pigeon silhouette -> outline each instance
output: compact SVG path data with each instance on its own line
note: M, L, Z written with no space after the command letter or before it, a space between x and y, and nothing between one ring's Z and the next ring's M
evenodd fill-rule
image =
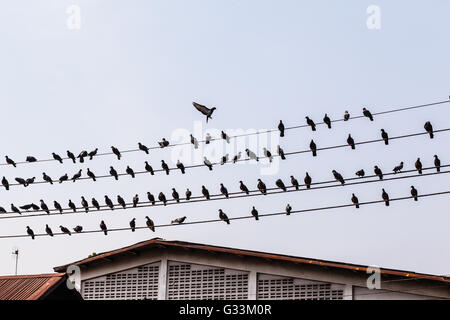
M290 204L287 204L285 211L286 209L286 215L290 215L292 210L292 206L291 208Z
M70 200L72 199L69 199L69 203L68 204L69 208L73 210L73 212L76 212L76 205Z
M415 167L419 174L422 174L422 164L420 160L420 158L417 158L416 162L415 163Z
M198 141L191 133L190 135L190 140L191 144L193 144L195 149L198 149Z
M24 185L22 186L27 187L27 183L25 179L18 177L15 178L15 179L18 183Z
M25 227L27 228L27 233L34 241L35 237L33 230L29 227L29 226Z
M385 145L388 145L389 143L389 138L387 132L383 129L381 129L381 136L385 143Z
M51 237L52 237L54 236L52 231L51 229L48 225L47 223L46 226L45 230L47 234Z
M67 149L67 154L68 158L72 160L74 164L75 162L76 164L76 159L74 154L68 150Z
M82 150L78 156L79 160L80 158L79 162L81 163L84 163L84 158L88 156L88 152L84 150L83 151Z
M394 173L395 174L399 172L401 172L402 168L403 170L404 164L402 160L398 166L394 167L393 171Z
M363 115L368 118L371 120L369 121L374 121L373 117L371 113L368 109L364 108L363 109Z
M126 172L127 174L131 175L132 178L135 178L135 174L133 170L133 169L128 166L127 165Z
M145 170L151 174L152 175L154 175L154 171L151 165L146 161L145 162Z
M161 139L163 140L157 143L159 144L160 148L163 148L169 146L169 141L168 141L164 138Z
M160 192L158 196L158 200L162 202L163 202L164 206L166 206L167 200L163 192Z
M353 138L352 139L351 134L349 134L347 140L347 144L352 147L350 148L354 150L355 148L355 142Z
M206 188L203 184L202 189L202 193L204 197L208 200L210 200L210 195L208 189L206 189Z
M345 111L344 116L344 121L348 121L350 119L350 115L348 111Z
M162 161L161 159L161 165L162 169L166 172L166 175L169 175L169 172L170 170L168 166L163 159Z
M51 184L53 184L53 181L51 177L49 176L44 172L43 173L43 180Z
M81 169L75 174L74 174L71 180L74 182L81 177L81 175L82 169Z
M40 208L45 212L48 214L50 214L49 208L48 207L46 203L41 199L40 202Z
M155 205L155 199L154 195L149 192L147 192L147 197L150 203L152 203L152 205Z
M53 152L52 154L53 158L53 159L61 163L61 164L63 163L63 159L57 154Z
M96 179L96 178L95 174L91 171L89 170L91 169L87 168L87 173L88 177L90 177L95 183Z
M263 153L265 157L269 159L269 162L272 162L273 161L273 157L270 151L268 150L264 147L263 149Z
M121 158L121 154L120 152L116 147L112 146L111 147L112 151L117 157L119 161Z
M227 198L229 198L229 194L227 188L222 184L224 183L220 183L220 192Z
M100 210L100 205L98 201L94 198L92 198L91 201L92 205L98 210Z
M417 188L416 190L414 186L411 186L411 196L413 197L414 201L418 201L418 193Z
M114 177L116 181L117 179L118 181L118 174L116 170L111 166L110 167L110 175Z
M330 130L331 128L331 120L326 113L323 119L323 122L327 125Z
M377 175L381 181L383 179L383 175L382 171L378 166L374 166L374 171L375 175Z
M292 174L290 177L292 186L294 186L296 190L299 190L299 183Z
M146 152L144 153L149 154L149 149L148 147L144 145L139 142L138 145L138 146L140 150Z
M15 206L13 205L15 204L11 204L11 209L13 213L17 213L21 215L21 211Z
M247 194L248 196L249 192L249 191L246 185L241 181L239 181L240 183L240 190L241 190Z
M316 126L313 120L311 119L307 116L305 117L306 119L307 126L308 125L311 127L312 131L316 131Z
M67 235L71 236L71 233L69 229L61 225L60 226L60 230L65 234L69 234Z
M222 139L226 140L227 143L230 143L230 137L223 131L221 131L221 135Z
M135 218L133 218L129 223L130 227L132 232L135 232L136 226Z
M233 163L236 163L241 157L241 152L238 152L233 158Z
M175 201L176 199L177 204L178 203L180 202L180 198L178 193L175 188L172 188L172 196Z
M219 209L219 216L220 220L221 220L227 223L227 224L231 224L230 223L228 216L221 210L223 209Z
M362 168L361 170L358 170L355 174L356 176L361 177L361 178L365 176L365 172Z
M259 159L255 153L247 148L246 150L245 148L246 153L249 158L249 159L259 161Z
M6 162L7 164L12 165L15 167L16 167L16 165L15 161L14 161L7 156L5 156Z
M177 168L179 168L183 175L184 173L185 175L185 168L183 164L183 163L180 162L180 160L177 160L177 165L176 163Z
M284 137L285 126L284 125L281 119L278 126L278 129L280 133L280 137Z
M60 213L61 215L63 212L63 210L60 204L56 201L53 202L53 203L56 210L58 210Z
M98 150L98 148L96 148L96 149L88 153L89 159L92 160L95 155L96 157Z
M335 170L332 170L333 175L335 179L341 183L343 186L345 183L345 181L341 174Z
M35 179L35 177L30 178L26 179L26 183L27 185L28 186L34 183Z
M212 119L212 115L213 113L216 109L216 107L209 108L205 106L195 102L192 102L193 106L200 112L204 115L206 116L206 121L208 124L208 119Z
M229 154L224 155L226 156L222 156L221 161L221 163L219 164L223 165L228 162Z
M123 198L119 195L118 194L117 198L118 203L123 207L124 210L126 208L126 204Z
M74 228L72 229L77 233L81 233L83 229L83 227L79 225Z
M386 206L389 206L389 196L385 190L386 189L382 189L382 198L384 201Z
M358 210L359 207L359 201L357 197L356 197L354 193L352 193L352 199L351 197L352 202Z
M105 204L112 210L114 210L114 205L111 199L106 195L104 196L105 202Z
M257 187L260 192L264 195L267 195L267 189L265 183L263 183L261 179L258 179L258 182Z
M185 216L178 218L171 221L172 224L181 224L185 221L187 217Z
M308 173L307 171L304 179L304 182L306 186L307 189L310 189L312 181L312 179Z
M205 167L206 165L211 172L213 169L213 165L205 156L204 159L204 161Z
M429 135L432 140L434 138L434 134L433 127L431 123L432 122L427 121L424 126L424 128Z
M434 155L434 164L436 168L437 172L440 172L441 162L437 155Z
M283 149L278 145L277 148L277 152L279 156L280 156L282 160L286 160L285 154Z
M89 211L89 205L85 198L83 197L85 196L81 196L81 200L82 198L81 203L82 207L84 208L86 213Z
M146 219L146 224L148 228L154 232L155 232L154 222L147 216L145 217Z
M186 196L186 200L190 200L191 196L192 196L192 192L188 189L187 189L185 194Z
M286 186L285 185L281 179L277 179L275 183L277 187L281 189L286 192L287 190Z
M2 179L2 185L6 188L4 189L9 190L9 183L8 181L5 177L4 175Z
M137 207L137 205L139 202L139 197L137 193L133 198L133 207Z
M254 206L253 207L251 211L252 216L256 219L254 220L259 220L258 212Z
M310 149L312 152L312 154L314 157L317 156L317 147L314 141L315 140L311 140L310 145Z
M104 221L102 220L100 224L100 227L102 231L103 231L106 236L107 234L107 227Z
M61 182L66 181L68 180L68 175L66 174L62 176L59 178L59 183L63 183Z
M35 157L31 156L27 156L26 159L26 161L31 163L32 162L37 162L37 159Z

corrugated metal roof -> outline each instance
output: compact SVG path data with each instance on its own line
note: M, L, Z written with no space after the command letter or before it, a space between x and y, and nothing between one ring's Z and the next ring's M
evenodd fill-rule
M45 294L66 277L66 273L56 273L52 274L29 275L7 276L0 276L0 300L37 300L45 296Z
M99 254L93 257L85 259L62 266L54 267L55 272L65 272L69 265L75 265L82 266L100 260L109 260L110 257L131 251L137 251L143 249L148 249L151 247L178 247L186 249L200 250L219 253L224 253L242 256L253 257L281 261L291 262L301 264L308 264L325 267L345 269L360 272L367 272L368 266L359 265L314 259L261 252L224 247L201 244L178 241L169 241L159 238L155 238L150 240L144 241L127 247ZM408 271L404 271L392 269L381 268L379 273L383 274L411 278L419 278L423 279L450 283L450 278L442 276L417 273Z

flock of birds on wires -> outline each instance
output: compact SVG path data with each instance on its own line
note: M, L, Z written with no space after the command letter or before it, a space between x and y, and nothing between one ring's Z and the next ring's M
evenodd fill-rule
M203 185L201 191L202 196L193 196L189 187L185 192L185 197L181 197L176 188L172 188L171 198L161 191L157 196L147 191L147 201L141 201L137 193L128 204L122 196L118 195L116 205L108 195L104 196L104 205L94 198L89 201L82 195L79 207L70 198L66 208L57 201L52 201L53 209L41 198L39 205L32 203L19 206L12 204L10 213L0 206L0 213L9 213L22 215L23 211L27 212L31 210L48 214L52 211L62 214L68 212L88 212L92 210L113 210L119 208L138 208L142 203L154 205L160 204L166 206L168 202L176 203L187 202L193 199L200 199L209 200L213 197L219 196L223 199L230 199L230 193L224 184L220 183L219 194L211 195L209 190ZM124 173L119 174L114 167L110 166L109 175L96 176L96 174L87 167L86 178L95 181L99 178L112 177L117 181L120 175L128 175L135 179L135 174L146 173L154 175L156 171L165 172L167 176L173 170L179 170L184 175L187 168L197 166L186 166L178 160L175 168L170 168L165 161L161 159L161 169L155 169L146 161L142 171L136 172L128 165ZM277 179L275 183L276 189L286 192L290 188L294 190L309 190L313 182L312 177L306 172L302 186L294 175L290 175L290 184L285 184L282 179ZM92 160L98 155L98 147L94 150L89 152L84 150L77 156L68 150L66 159L56 153L52 153L53 160L63 163L67 159L76 162L84 163L86 159ZM245 149L247 160L253 160L258 161L262 158L266 158L271 162L276 154L285 161L285 151L278 145L274 154L263 147L263 157L251 150ZM60 184L66 181L74 182L82 178L82 168L72 175L65 174L57 179L52 178L43 171L42 175L43 179L41 183ZM239 191L232 194L248 195L257 191L262 195L268 195L268 189L262 179L258 179L255 190L249 190L243 181L239 181ZM240 158L243 152L239 152L230 159L228 154L224 155L219 163L214 163L204 157L203 165L212 171L214 165L222 165L244 160ZM210 108L193 102L194 107L206 116L207 123L216 108ZM16 185L27 187L37 182L35 177L29 178L15 177ZM79 225L71 229L61 225L60 229L62 234L83 233L83 227ZM344 177L337 170L331 170L334 180L342 185L346 183ZM424 125L425 131L432 140L435 134L432 125L428 120ZM413 163L418 175L422 174L423 167L420 157ZM383 181L383 170L375 164L373 171L375 176ZM219 219L230 225L230 220L225 212L219 208ZM306 115L306 125L310 127L312 131L316 131L317 124ZM382 188L381 197L386 206L389 206L389 196L386 190ZM286 128L281 119L278 125L279 137L284 137ZM389 134L381 128L381 139L387 146L389 143ZM122 152L117 148L111 145L111 151L119 161L122 157ZM317 156L317 145L312 139L309 146L312 156ZM412 185L410 190L411 198L417 201L419 196L418 190ZM374 122L374 116L367 108L363 108L362 115ZM438 173L441 168L441 162L438 156L434 154L434 167ZM326 113L322 121L330 130L333 122ZM355 149L356 143L350 133L346 142L351 149ZM353 193L350 199L355 208L359 208L360 204L358 197ZM146 215L146 225L150 230L155 231L155 223ZM401 173L404 167L403 161L392 170L393 174ZM160 148L170 147L170 142L164 138L158 142ZM108 232L107 224L102 220L99 226L101 231L107 236ZM199 140L190 134L190 142L196 150L199 144ZM137 151L139 150L149 154L150 148L139 142ZM172 224L183 224L188 217L184 216L171 221ZM3 175L2 185L8 191L10 187L10 181ZM255 219L259 221L259 211L253 206L250 212ZM129 228L133 233L136 229L136 217L129 222ZM230 136L222 130L220 138L230 144ZM358 178L363 178L367 175L363 168L354 173ZM18 163L6 155L6 164L16 167ZM33 156L27 156L24 163L38 162L39 160ZM27 225L27 235L35 239L34 231ZM47 235L54 236L52 229L46 224L45 231ZM207 133L203 143L208 144L214 139ZM349 112L345 111L342 121L347 121L351 118ZM291 204L286 204L285 211L288 216L292 210Z

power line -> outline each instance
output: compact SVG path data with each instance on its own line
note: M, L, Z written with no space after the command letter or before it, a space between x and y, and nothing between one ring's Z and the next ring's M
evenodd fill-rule
M450 173L450 170L445 171L417 174L405 176L397 176L406 173L414 172L417 170L408 170L398 174L390 173L382 174L385 176L398 175L387 179L379 180L377 175L366 176L362 178L355 177L346 179L347 182L343 185L339 183L331 185L326 185L337 181L332 180L313 183L310 185L314 185L317 187L305 188L300 188L307 186L304 184L299 185L299 190L296 190L295 186L286 186L287 191L283 191L276 187L272 188L267 188L267 195L313 190L355 185L370 183L383 182L392 180L396 180L442 174ZM161 201L155 201L154 205L149 201L140 201L136 207L132 206L132 203L126 203L126 208L124 208L119 204L114 204L114 209L119 211L137 208L155 207L180 204L181 205L191 203L229 199L244 198L264 195L258 190L250 190L248 195L244 192L230 192L228 198L221 194L216 194L210 195L210 199L206 199L202 196L195 196L190 198L190 200L180 197L180 202L178 202L174 199L168 199L166 205ZM78 213L86 213L84 207L77 207L75 212L70 208L64 208L62 214L56 209L49 209L50 213L48 214L44 213L36 214L18 215L13 212L8 212L1 215L0 219L11 219L33 217L39 216L62 215ZM92 206L89 206L89 212L94 213L98 212L111 211L111 209L106 205L101 205L99 210ZM424 171L435 169L434 167L430 167L421 169ZM364 180L370 178L377 178L374 180ZM450 164L440 167L450 167ZM45 212L42 210L38 210L34 212ZM357 181L353 182L348 183L348 181Z
M431 103L417 105L384 111L372 113L373 116L387 114L415 109L428 107L435 106L447 103L450 103L450 99L442 101ZM269 133L279 131L276 129L272 129L268 130L260 131L255 132L229 136L230 139L246 136L257 135ZM17 164L28 164L38 162L43 162L58 161L52 158L53 159L44 159L31 162L23 161L15 163ZM309 127L305 124L303 125L299 125L287 127L286 126L285 131L295 129ZM186 145L190 145L192 142L186 142L182 143L171 144L163 148L172 147ZM121 150L120 153L144 152L139 149L127 149L125 150ZM113 152L106 152L102 153L97 153L94 157L109 155L113 155ZM362 118L365 116L361 115L348 118L351 120ZM152 146L147 148L150 150L159 149L162 147L159 146ZM344 121L343 117L342 119L331 120L332 123ZM224 140L221 138L213 138L208 141ZM205 143L207 140L196 140L200 143ZM70 158L66 157L62 157L62 160L71 160ZM10 164L4 163L0 163L0 166L6 166ZM319 122L315 125L323 125L325 122Z
M426 132L419 132L421 133L416 133L390 137L389 140L394 140L407 138L419 136L429 134ZM337 145L325 147L317 148L317 151L329 150L333 149L342 148L350 148L349 144L344 144L340 145ZM370 140L358 142L355 142L355 145L372 144L370 143L384 142L384 139L373 139L375 140ZM283 155L287 156L306 153L310 153L312 150L298 150L300 151L286 152ZM185 166L185 169L197 168L202 167L206 167L206 164L197 164L193 165L189 165ZM133 173L136 175L145 174L149 175L151 173L147 171L137 171ZM96 177L96 179L109 178L115 178L111 175L101 175ZM434 133L445 132L450 131L450 128L444 128L446 129L435 130ZM46 184L50 182L44 181L37 181L30 184ZM249 161L253 159L247 158L239 159L235 162ZM91 177L81 177L75 180L91 180ZM223 164L220 162L215 162L210 164L213 166L218 166ZM173 167L168 170L170 171L176 171L181 170L177 167ZM153 172L165 172L165 169L154 169ZM17 183L12 183L8 186L20 186L23 184ZM233 160L230 160L223 163L224 164L234 164ZM125 173L121 173L117 176L126 176L130 174ZM257 157L261 159L270 158L265 156ZM59 180L52 180L53 183L58 184ZM275 154L271 157L280 157L279 155ZM68 181L73 179L68 179Z
M292 210L290 214L313 212L336 209L356 206L353 204L346 204L313 208L297 210ZM189 222L185 222L181 224L165 224L155 225L154 228L177 227L175 226L190 225L203 224L219 222L224 223L221 219L212 219L210 220L201 220ZM429 197L447 194L450 194L450 190L438 192L418 195L419 198ZM259 218L276 216L287 215L285 211L279 212L260 214L258 216ZM250 216L241 216L228 218L231 221L239 220L256 219L251 214ZM31 237L28 235L23 234L19 235L4 235L0 236L0 239L9 238L18 238ZM360 206L384 203L384 200L374 200L359 203ZM125 228L116 228L107 230L108 232L131 231L130 226ZM389 199L390 202L406 200L412 199L411 195L406 197L401 197ZM93 230L83 231L79 233L72 233L75 234L86 234L103 232L103 230ZM144 229L148 229L148 226L136 226L135 230ZM49 236L46 234L42 233L40 234L35 234L35 237ZM64 233L60 232L58 233L54 233L54 236L65 235Z

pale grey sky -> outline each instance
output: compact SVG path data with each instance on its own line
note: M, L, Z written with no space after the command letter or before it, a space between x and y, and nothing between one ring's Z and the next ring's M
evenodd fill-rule
M275 128L281 118L288 125L304 124L305 114L320 122L325 112L332 118L342 117L344 110L357 115L364 105L374 112L447 99L450 91L449 1L344 1L274 1L262 0L80 1L5 1L0 12L0 31L3 49L0 58L0 105L3 111L1 160L6 155L22 161L28 154L47 159L53 151L62 154L68 149L77 153L84 149L107 152L112 144L121 149L136 148L139 141L149 146L181 129L192 131L196 121L205 119L190 104L194 101L218 107L207 129L252 129ZM222 223L139 231L49 238L0 239L0 274L14 273L13 247L21 248L19 273L51 272L53 267L83 258L92 252L100 252L125 246L154 237L188 241L438 274L450 274L448 195L393 204L388 209L382 204L364 207L357 211L353 208L235 222L228 226ZM111 227L126 227L133 216L142 226L148 214L158 225L187 214L190 221L215 218L220 207L231 217L248 214L255 204L261 214L283 210L287 202L297 209L347 203L354 191L362 201L379 199L383 187L394 197L407 196L412 184L422 193L450 190L447 175L436 176L273 196L111 212L0 220L0 234L24 234L27 224L40 234L47 223L57 232L60 224L72 227L78 224L94 230L102 219ZM70 198L78 204L81 196L102 200L106 193L114 200L119 193L129 201L137 192L143 200L147 191L169 195L173 186L182 194L188 186L198 196L204 183L215 194L223 181L230 192L238 190L240 179L254 189L261 170L255 165L216 167L212 173L205 169L193 169L185 174L139 176L134 179L87 181L57 185L39 185L1 190L0 206L6 207L44 200L50 204L56 199L65 205ZM387 148L383 143L360 146L354 151L343 149L323 151L316 159L305 153L287 159L276 174L261 177L270 188L279 177L287 183L291 174L302 180L306 170L317 181L330 180L332 168L350 178L360 167L371 173L376 163L387 173L402 160L409 170L419 156L426 167L432 165L433 155L438 153L444 165L450 163L449 133L441 133L431 140L425 136L392 142ZM373 123L363 119L336 124L331 131L320 126L315 134L307 129L289 131L281 142L286 151L306 149L312 137L321 147L344 143L349 132L358 141L378 138L382 127L392 136L422 131L424 122L430 120L436 129L450 127L448 104L437 107L377 117ZM146 159L157 169L161 159L170 160L171 150L157 150L148 156L143 153L126 154L120 162L110 155L80 164L52 162L1 168L1 173L12 182L16 176L41 178L44 171L55 178L88 167L98 175L107 173L111 164L123 172L127 165L139 170ZM68 30L66 9L72 3L81 7L81 30ZM374 4L381 8L381 30L368 30L366 7Z

